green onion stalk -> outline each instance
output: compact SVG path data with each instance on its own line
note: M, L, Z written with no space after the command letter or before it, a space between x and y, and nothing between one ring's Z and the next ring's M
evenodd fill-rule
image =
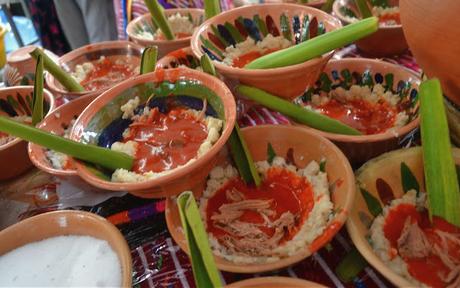
M145 3L151 15L153 20L155 23L160 29L165 36L167 40L174 40L175 38L174 33L173 33L163 9L157 0L144 0Z

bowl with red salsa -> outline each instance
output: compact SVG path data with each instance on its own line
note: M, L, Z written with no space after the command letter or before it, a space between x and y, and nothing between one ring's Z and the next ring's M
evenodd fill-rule
M309 88L303 96L296 99L296 103L311 111L317 112L340 121L360 131L363 135L352 136L319 131L323 135L333 141L345 153L352 164L359 165L372 158L410 143L415 139L414 134L418 131L419 117L418 86L420 82L418 75L400 66L383 61L360 58L352 58L330 61L314 86Z
M47 86L56 96L63 96L69 99L73 99L80 96L88 94L93 94L98 95L118 83L139 74L139 70L143 47L130 41L108 41L87 45L74 50L62 56L58 60L58 64L72 77L83 86L85 92L69 92L48 72L45 77Z
M151 14L147 13L138 17L130 22L127 27L126 30L130 40L143 46L150 46L154 45L158 47L158 56L162 57L169 53L178 49L190 46L191 37L194 31L204 20L204 10L193 8L179 8L175 9L166 9L164 12L171 29L175 36L175 40L168 40L157 26L153 23Z
M369 6L371 10L371 13L379 19L379 26L378 31L367 37L356 42L356 46L363 52L369 56L378 57L392 56L401 54L408 49L408 45L404 35L400 19L399 1L391 0L386 0L382 1L374 1L379 3L379 5ZM353 0L338 0L334 2L333 9L334 14L346 25L359 21L362 17L358 9Z
M79 176L94 186L111 191L126 191L141 197L155 198L175 195L185 190L194 189L201 184L215 161L215 156L226 142L234 126L236 115L235 102L233 96L223 82L202 72L185 68L161 69L154 72L138 76L122 83L103 93L86 108L75 123L70 138L77 141L94 144L129 154L135 160L131 170L117 169L113 171L107 171L98 167L93 167L79 161L74 161Z
M291 265L304 259L328 243L340 229L344 223L351 208L355 190L354 177L350 165L341 151L329 141L314 131L292 126L274 125L264 125L244 128L241 131L246 141L262 183L257 187L251 183L247 184L241 179L235 166L223 149L218 161L209 174L204 189L194 193L217 266L220 270L238 273L258 273L282 268ZM169 231L176 242L185 252L189 250L183 233L175 198L169 198L166 203L166 219Z
M0 131L0 180L12 178L24 172L33 166L27 153L27 142L21 139L9 135ZM17 86L13 87L5 88L0 89L0 116L7 117L22 123L31 125L32 121L32 116L33 86ZM44 89L43 98L44 96L44 110L46 114L51 113L55 106L54 96L48 90Z
M459 287L460 277L457 266L460 261L460 229L435 215L430 222L427 209L427 200L424 179L422 147L414 147L390 152L369 161L356 172L357 195L347 225L348 232L357 248L367 261L389 280L398 287ZM458 172L460 168L460 149L452 148L453 156Z
M300 5L279 3L275 4L254 5L241 7L224 12L204 22L194 33L191 45L194 54L199 58L206 53L212 59L217 71L225 78L227 84L232 88L236 83L241 83L259 88L284 98L292 99L301 95L309 85L314 83L334 51L328 52L321 56L302 63L285 67L266 69L245 69L244 66L254 60L264 55L299 44L310 39L341 27L340 21L334 17L320 10L310 7Z

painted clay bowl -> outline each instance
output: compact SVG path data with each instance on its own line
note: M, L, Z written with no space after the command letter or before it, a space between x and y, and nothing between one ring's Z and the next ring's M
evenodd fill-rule
M317 9L305 6L292 4L265 4L263 5L253 5L241 7L224 12L206 21L194 33L191 46L195 55L199 58L206 53L213 59L216 69L225 79L228 85L232 88L236 84L241 83L259 88L284 98L292 99L301 95L309 85L314 84L328 60L334 54L334 50L321 56L303 63L280 68L266 69L248 69L233 67L223 63L225 49L250 37L262 41L268 33L274 36L282 35L292 43L296 44L300 43L301 27L307 15L311 21L308 27L309 35L315 36L319 33L328 32L340 28L341 24L336 18Z
M370 56L377 57L381 57L397 55L403 53L409 48L403 32L402 25L383 26L379 25L378 31L367 37L356 42L357 47L362 51ZM346 25L350 24L354 20L349 18L362 18L353 0L336 0L333 5L333 13ZM390 5L397 6L399 1L390 1Z
M147 13L129 22L126 31L130 40L145 47L154 45L158 47L158 57L162 57L169 53L178 49L190 46L191 36L172 40L150 40L141 36L144 31L154 34L158 28L152 23L151 13ZM166 17L174 15L178 13L182 16L186 16L192 19L193 26L197 27L204 21L204 10L191 8L178 8L176 9L166 9L165 12Z
M412 52L425 73L430 77L436 77L440 79L444 93L449 99L457 105L457 116L460 112L460 69L459 65L453 64L460 62L459 48L458 39L460 39L460 17L458 17L458 11L460 11L460 2L455 0L434 1L426 0L405 0L401 2L401 20L404 32Z
M182 48L171 52L166 55L157 61L156 69L160 68L167 69L181 67L187 67L193 69L201 68L199 59L195 57L190 47Z
M29 159L27 152L27 142L15 137L14 139L3 144L0 144L0 180L8 179L16 176L24 172L33 166ZM32 113L33 86L16 86L14 87L4 88L0 89L0 116L12 117L29 116L31 117ZM48 90L44 89L45 106L44 107L48 114L54 109L55 105L54 97Z
M29 85L34 85L33 80L34 78L36 61L28 54L38 47L30 44L29 46L22 47L12 52L7 55L7 64L4 69L4 77L6 86ZM45 49L45 53L52 59L56 61L59 57L52 52Z
M371 211L377 211L384 206L391 200L400 198L405 193L402 184L403 179L413 178L406 171L402 176L401 169L401 164L405 163L418 183L421 191L425 191L422 150L421 146L389 152L371 160L361 167L356 173L357 196L354 202L352 210L346 226L353 242L365 259L385 277L398 287L410 287L414 285L398 274L392 271L378 256L374 251L368 241L369 228L373 220L377 213ZM455 164L460 165L460 149L453 148L453 153ZM378 187L390 187L386 189ZM380 182L379 186L376 182Z
M176 195L186 190L192 189L206 177L213 166L215 161L215 156L221 149L226 142L234 126L236 115L236 110L233 96L224 83L216 78L202 72L185 68L159 70L155 72L138 76L123 82L102 94L87 107L77 120L71 133L71 139L82 142L95 144L105 147L110 147L115 140L112 135L121 135L131 122L122 120L120 106L124 104L129 100L139 96L144 102L154 93L165 96L189 96L195 99L199 93L212 94L220 99L221 106L213 109L221 109L225 122L220 137L207 152L196 160L154 179L135 183L129 183L111 182L109 177L101 172L97 175L83 163L75 160L78 175L92 185L103 189L115 191L127 191L139 197L157 198Z
M301 279L285 277L258 277L254 278L235 282L225 286L225 287L230 288L274 288L278 287L279 288L283 287L296 288L322 288L326 287L317 283Z
M141 57L143 48L139 45L128 41L106 41L87 45L74 50L60 57L57 62L66 72L70 73L74 71L76 66L88 62L94 62L98 60L103 56L113 62L119 60L135 66L133 67L140 66ZM50 73L46 73L45 79L48 89L57 97L65 97L70 100L71 100L84 95L91 94L98 95L113 86L103 88L95 91L73 92L67 91ZM139 68L135 68L135 74L139 74Z
M325 231L308 246L289 257L283 258L275 262L259 264L236 264L218 256L214 257L217 266L220 270L238 273L256 273L278 269L294 264L308 257L329 242L344 224L351 208L354 197L355 189L353 172L348 161L341 151L331 142L314 131L292 126L274 125L262 125L242 129L242 134L246 141L254 161L262 161L267 159L266 149L260 149L271 143L277 155L285 155L292 147L295 165L301 169L313 160L319 162L323 159L332 165L325 164L329 183L342 183L334 188L331 199L337 212L328 223ZM188 254L188 246L184 235L181 229L181 224L175 198L168 198L166 204L166 220L169 231L175 241ZM224 164L226 159L222 156L217 164ZM201 196L202 190L194 195L197 199Z
M264 2L271 3L278 2L291 3L309 6L319 9L328 1L324 0L308 0L304 1L300 0L285 0L283 1L266 1Z
M49 212L31 217L0 231L0 255L4 254L12 250L30 243L53 237L69 235L75 235L88 236L107 241L117 255L121 266L122 274L122 287L131 287L132 279L132 263L130 250L126 241L123 236L116 227L104 218L92 213L81 211L60 210L60 211Z
M317 94L321 92L326 92L338 87L350 87L350 85L368 86L372 87L377 84L381 84L391 90L395 94L399 94L401 98L401 103L407 103L406 112L409 116L408 122L404 126L376 134L354 136L337 134L320 131L318 132L336 144L344 153L353 165L360 165L366 161L381 154L398 148L408 144L412 139L414 134L418 129L419 124L418 109L419 105L418 100L418 87L420 83L419 77L407 69L384 61L361 58L352 58L348 59L334 60L329 62L321 76L315 85L308 90L298 101L304 101L310 98L312 94Z
M65 130L70 126L72 120L76 120L81 113L96 97L96 95L85 95L67 103L59 107L49 114L37 127L41 129L58 135L63 135ZM28 150L30 159L36 167L48 173L77 184L81 184L82 180L77 174L77 172L69 157L69 166L65 169L56 169L51 163L46 154L47 149L33 143L29 143Z

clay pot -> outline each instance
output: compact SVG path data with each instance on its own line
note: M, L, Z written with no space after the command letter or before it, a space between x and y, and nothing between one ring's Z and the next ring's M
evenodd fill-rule
M75 235L88 236L107 241L116 254L120 263L122 274L122 287L132 287L132 263L130 250L126 241L123 236L116 227L104 218L92 213L80 211L60 210L46 213L31 217L0 231L0 255L30 243L39 241L53 237L69 235Z
M256 278L248 279L241 281L235 282L225 286L227 288L274 288L278 287L301 288L322 288L326 287L317 283L308 281L301 279L286 277L258 277Z
M266 26L266 17L271 17L275 26L278 31L282 31L280 27L280 18L283 14L289 18L289 28L292 34L299 33L300 26L292 27L293 17L298 15L300 24L303 18L308 15L311 20L315 16L319 23L323 23L327 31L331 31L341 27L340 22L334 17L320 10L306 6L291 4L265 4L263 5L253 5L245 6L224 12L208 20L199 27L193 35L191 45L194 53L199 59L206 52L214 61L213 61L217 71L223 76L226 82L231 88L240 83L247 85L256 87L284 98L291 100L301 95L309 85L313 85L327 62L333 54L334 50L328 53L300 64L277 68L267 69L248 69L233 67L222 63L222 58L214 51L219 50L221 54L225 50L215 44L212 39L221 37L230 43L236 41L230 33L219 32L216 36L211 26L217 27L228 22L238 31L234 24L238 17L243 17L251 21L252 25L249 29L244 25L242 29L246 29L244 33L248 34L255 33L262 34L251 20L256 14ZM203 43L203 39L208 40Z
M378 134L352 136L348 135L337 134L316 130L322 135L330 140L340 148L354 166L363 164L364 162L381 154L398 148L410 141L411 135L415 132L419 125L420 121L418 114L418 87L420 83L419 77L414 73L409 70L397 65L382 61L363 58L351 58L347 59L335 60L329 62L324 71L325 76L330 82L330 86L334 85L338 85L344 81L352 81L353 84L362 85L368 85L361 82L357 83L357 79L363 79L362 75L367 74L371 77L372 82L372 86L379 82L385 86L390 84L394 93L399 93L402 86L407 87L403 94L404 98L409 98L412 102L409 115L411 116L410 121L405 125L392 131L388 131ZM319 93L325 86L320 80L312 88L315 92L313 93ZM346 80L343 75L345 71L349 72L350 79ZM392 84L387 83L387 76L392 79Z
M129 22L126 31L130 40L145 47L150 46L158 46L158 57L162 57L169 53L178 49L188 47L190 46L191 36L173 40L150 40L141 36L138 31L151 31L155 32L156 30L152 23L152 17L150 13L147 13ZM186 8L180 8L176 9L168 9L164 11L167 18L178 13L183 16L191 15L195 27L197 27L204 21L204 10L200 9Z
M63 135L65 128L69 126L72 120L76 119L82 112L96 97L96 95L85 95L63 105L59 107L49 114L37 127L41 129L58 135ZM33 143L29 143L28 148L28 153L31 161L36 167L43 171L56 176L62 179L64 179L78 186L85 186L86 183L77 175L77 172L69 157L70 165L69 169L57 169L52 166L45 153L46 153L47 149Z
M18 138L15 139L0 146L0 181L12 178L21 174L33 166L29 159L27 151L27 144L29 143ZM8 117L21 116L32 116L32 108L33 86L16 86L7 88L0 89L0 100L3 104L0 109L0 115ZM48 90L44 89L43 95L48 109L47 113L49 114L55 107L55 103L53 95Z
M460 63L460 46L459 42L460 36L460 17L457 16L460 9L460 1L452 0L437 1L423 0L405 0L400 2L401 14L401 20L406 38L412 52L416 60L428 77L436 77L440 79L444 94L453 102L460 107L460 66L456 63Z
M235 124L236 112L235 102L233 96L224 83L216 78L202 72L186 68L164 69L159 69L154 72L134 77L115 86L102 94L85 109L77 120L71 133L71 140L82 141L97 144L97 138L106 127L115 120L121 118L120 106L124 104L130 99L140 95L143 90L151 89L152 85L158 85L166 81L173 82L186 80L195 81L203 88L212 90L222 101L225 117L225 123L219 139L213 145L210 150L196 160L181 167L175 168L168 173L150 180L134 183L111 182L96 175L83 163L75 160L78 175L92 185L106 190L119 191L126 191L140 197L151 198L157 198L176 195L186 190L192 189L204 179L215 163L215 156L221 149L228 139ZM150 97L149 93L146 98Z
M372 202L377 203L383 208L385 205L379 195L376 183L377 180L386 182L392 193L393 198L397 199L404 195L404 191L402 186L401 163L405 163L409 168L419 184L421 191L425 191L423 160L421 147L403 149L387 153L369 161L356 172L357 197L353 203L353 207L346 225L351 238L356 247L363 256L372 266L397 287L411 287L415 286L403 277L396 273L381 260L369 243L368 238L370 225L374 218L366 202ZM456 165L460 164L460 149L453 149L453 155ZM368 201L365 200L360 188L365 188L371 196L367 195Z
M238 273L258 273L283 268L305 259L328 243L340 229L346 220L348 213L351 208L354 197L354 177L353 172L346 158L340 150L328 140L312 130L307 130L299 127L278 125L263 125L259 126L248 127L241 130L254 161L262 161L267 159L266 146L271 143L277 155L286 155L291 147L294 152L294 162L297 167L302 168L313 160L320 162L322 158L332 165L326 165L326 171L330 184L338 180L342 183L336 186L331 200L338 211L328 223L324 233L314 240L310 245L290 256L277 261L260 264L237 264L218 256L214 257L217 266L220 270ZM188 246L181 228L181 222L175 198L168 198L166 204L166 220L169 231L176 243L188 254ZM223 165L227 159L220 158L216 165ZM198 200L201 195L203 189L194 195ZM207 180L203 177L202 181Z
M120 59L134 66L140 66L142 51L143 48L139 45L128 41L106 41L87 45L74 50L60 57L57 62L67 73L74 71L76 65L99 60L102 55L113 61ZM46 73L45 79L48 89L57 97L63 97L70 100L86 95L99 95L104 91L109 89L110 87L103 88L96 91L72 92L67 91L50 73ZM139 74L139 68L136 68L136 74Z
M357 41L356 46L363 52L370 56L377 57L382 57L398 55L403 53L409 48L404 36L402 25L386 26L379 25L378 31L367 37ZM334 14L346 25L351 24L350 18L345 15L342 9L345 7L353 11L356 15L360 17L359 11L355 5L353 0L338 0L334 2L333 9ZM391 4L397 5L398 0L393 3Z

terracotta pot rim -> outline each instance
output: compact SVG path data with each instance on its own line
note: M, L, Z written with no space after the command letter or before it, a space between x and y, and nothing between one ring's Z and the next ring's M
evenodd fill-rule
M47 114L44 116L47 116L51 114L55 108L55 100L53 95L50 91L45 88L43 90L43 94L44 96L47 100L49 104L49 110ZM31 92L34 90L34 86L22 85L20 86L15 86L11 87L1 88L0 91L12 91L19 90L23 91L26 90L30 90ZM0 145L0 151L3 151L23 141L25 141L20 138L15 137L17 138L3 145Z
M113 41L106 41L90 44L80 47L65 54L58 58L58 65L68 62L81 55L85 55L89 52L99 51L103 51L107 49L107 45L111 48L122 48L129 47L130 50L138 50L141 55L144 48L140 45L136 43L130 41L124 40L115 40ZM46 84L49 90L50 90L54 93L78 96L99 94L108 88L100 89L94 91L72 92L60 88L56 84L57 79L50 73L46 71L45 78Z
M126 32L129 38L136 40L136 41L149 43L152 45L160 45L168 43L187 43L193 37L191 36L173 40L151 40L136 36L136 34L132 32L134 26L143 20L152 16L150 13L146 13L129 22L126 28ZM200 13L204 16L204 10L197 8L174 8L172 9L165 9L165 13L167 16L178 13L182 15L181 11L182 12L187 12L192 11Z
M265 7L280 8L287 7L300 9L298 11L313 11L322 15L326 19L335 25L335 29L339 29L343 26L338 19L333 16L313 7L303 5L288 3L269 3L263 4L248 5L232 9L224 12L215 17L209 19L202 23L194 32L192 36L191 45L192 51L199 60L203 54L199 46L199 37L209 26L215 22L217 18L222 17L222 15L233 14L237 14L241 11L248 10L255 8ZM264 69L251 69L239 68L226 65L218 61L213 61L213 63L217 69L229 75L232 74L242 76L268 76L276 74L293 72L293 70L298 70L316 64L321 61L330 57L335 53L336 49L322 55L299 64L296 64L283 67Z
M203 155L199 157L194 161L183 166L175 169L171 172L155 178L140 182L133 183L105 181L95 176L86 169L85 165L75 159L75 165L79 176L92 185L103 189L115 191L141 191L151 188L164 185L169 182L185 176L190 173L193 169L209 160L209 158L215 156L225 144L232 131L236 118L236 104L232 94L225 84L218 79L206 73L186 68L175 68L163 70L166 75L165 80L169 78L174 78L174 74L179 74L181 79L185 78L202 82L207 81L219 85L223 92L219 97L223 102L228 101L223 108L230 113L225 116L225 123L219 138L212 146L210 150ZM92 117L98 111L92 111L92 107L99 104L104 105L114 97L120 94L118 91L123 91L135 85L148 82L162 82L157 80L157 72L152 72L146 74L135 76L116 85L103 93L92 102L80 115L76 121L71 133L70 139L79 141L80 136L76 135L76 128L83 121L87 122L87 118Z
M340 21L341 21L347 24L347 25L352 23L351 22L347 20L341 12L340 9L340 8L344 6L340 4L341 1L335 1L333 4L333 12L336 17L340 19ZM380 26L379 24L378 30L392 30L401 29L402 31L402 25L400 24L396 24L398 25L386 26Z

